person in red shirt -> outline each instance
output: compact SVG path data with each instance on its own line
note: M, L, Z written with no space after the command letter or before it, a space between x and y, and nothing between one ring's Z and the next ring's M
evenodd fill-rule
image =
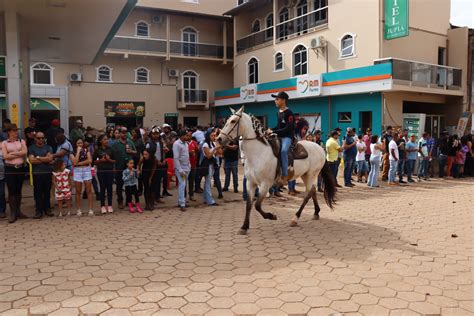
M199 145L197 142L196 138L192 136L192 132L189 132L188 135L189 139L192 139L188 142L189 154L189 158L191 166L191 170L188 177L189 193L189 198L191 201L195 201L194 197L195 187L195 180L197 169L197 162L199 150Z

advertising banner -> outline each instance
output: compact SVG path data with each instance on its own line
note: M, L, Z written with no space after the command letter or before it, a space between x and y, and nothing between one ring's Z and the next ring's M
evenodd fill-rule
M145 102L123 101L105 101L105 117L143 117L145 114Z
M384 38L388 40L394 39L410 35L409 34L409 17L408 12L409 0L384 0L384 16L385 20L384 29Z
M297 83L297 97L304 97L319 96L321 93L321 76L322 75L319 74L315 75L309 75L299 76L298 75L296 85Z
M248 84L250 85L242 86L240 89L240 102L244 103L255 102L256 102L257 98L257 85L255 84Z

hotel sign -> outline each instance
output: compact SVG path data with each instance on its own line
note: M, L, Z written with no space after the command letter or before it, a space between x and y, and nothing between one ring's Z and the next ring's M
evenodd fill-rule
M384 0L384 14L385 19L384 30L384 38L388 40L394 39L410 35L409 34L409 25L408 10L409 0Z

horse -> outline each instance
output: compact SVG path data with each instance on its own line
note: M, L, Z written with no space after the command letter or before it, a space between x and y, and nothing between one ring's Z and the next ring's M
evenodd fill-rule
M242 235L246 235L250 225L249 215L253 207L256 186L259 188L259 195L255 203L256 210L265 219L276 220L277 216L269 212L263 212L262 203L270 189L277 179L278 158L274 154L272 148L258 119L245 113L243 105L237 112L231 108L232 115L226 122L217 139L218 144L224 146L232 141L236 143L241 140L241 150L245 153L246 161L244 168L244 173L247 179L247 189L248 195L246 203L246 212L244 222L238 233ZM324 196L326 204L332 209L335 203L336 183L325 157L325 152L318 144L307 141L300 141L308 153L308 157L304 159L294 160L294 175L291 180L302 178L306 188L305 195L300 207L291 221L290 226L296 226L303 210L311 197L313 201L315 210L313 220L319 220L320 209L317 198L316 187L318 175L321 174L324 184Z

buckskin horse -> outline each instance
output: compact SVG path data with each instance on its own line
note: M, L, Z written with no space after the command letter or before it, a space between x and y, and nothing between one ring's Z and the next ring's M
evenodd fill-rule
M232 115L226 122L217 139L218 144L224 146L232 140L236 143L241 140L246 159L244 170L247 181L247 188L248 194L245 219L239 233L245 235L249 228L250 222L249 218L253 205L256 186L259 188L259 195L255 203L255 208L265 219L276 220L277 216L269 212L263 212L262 203L269 190L278 179L279 175L279 161L258 119L245 113L243 105L237 112L231 108ZM324 184L324 197L327 205L332 209L335 203L336 185L325 157L325 152L318 144L306 141L299 142L308 153L307 158L294 160L294 174L291 179L303 178L306 189L302 204L291 221L291 226L296 226L303 210L310 198L313 200L315 211L312 219L318 220L320 209L317 199L316 190L318 175L321 174Z

